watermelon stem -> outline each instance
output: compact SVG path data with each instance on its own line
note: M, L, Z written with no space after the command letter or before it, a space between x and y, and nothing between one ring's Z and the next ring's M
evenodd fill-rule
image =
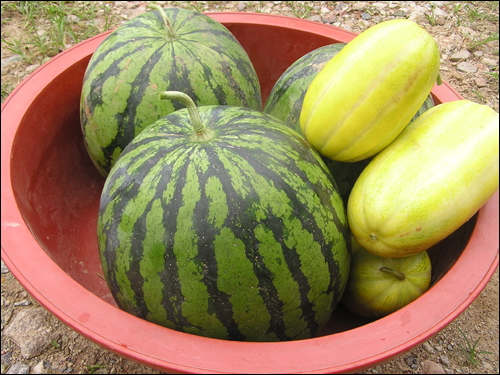
M176 40L178 37L175 31L162 7L156 4L148 4L148 8L156 10L160 13L160 15L163 20L167 30L168 37L170 41Z
M405 273L383 266L379 269L382 273L383 272L391 274L400 280L404 280L405 278Z
M208 141L214 137L214 133L205 127L199 115L199 112L196 105L192 99L186 94L178 91L164 91L159 94L159 100L176 100L180 102L185 106L188 112L194 132L191 140L195 142L204 142Z

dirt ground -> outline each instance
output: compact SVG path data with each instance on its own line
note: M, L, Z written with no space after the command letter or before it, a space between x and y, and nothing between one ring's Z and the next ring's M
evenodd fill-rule
M169 1L157 3L200 10L205 12L220 11L260 12L306 18L314 21L327 23L358 33L379 22L393 18L405 18L412 19L426 29L436 40L441 52L441 76L466 99L489 106L499 112L498 49L498 2L421 1L333 2L244 1L174 2ZM1 373L160 373L111 353L84 338L49 314L24 290L2 262L1 289L2 327L1 346ZM368 370L363 373L499 373L499 281L497 269L490 281L479 296L460 316L437 335L394 360ZM39 14L28 15L19 10L23 2L2 2L2 102L23 79L53 55L75 43L75 38L68 38L44 52L37 50L36 41L25 17L32 17L38 36L57 36L50 23ZM30 358L22 357L21 348L25 343L16 342L4 332L23 314L42 316L51 338L51 342ZM108 2L62 2L68 7L82 7L89 3L96 3L94 22L96 33L112 28L145 11L147 2L139 1L112 1ZM461 330L471 345L477 343L474 357L469 358L460 347L468 347ZM17 50L16 40L22 40L27 41L34 40L29 49L21 47ZM83 28L78 18L71 21L74 28ZM33 340L29 335L24 340Z

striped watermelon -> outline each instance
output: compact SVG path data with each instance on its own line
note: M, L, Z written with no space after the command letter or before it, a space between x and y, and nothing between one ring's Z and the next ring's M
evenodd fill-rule
M280 77L273 87L265 104L263 111L276 117L284 122L302 135L299 120L302 104L307 89L314 78L328 61L340 51L346 44L344 43L337 43L318 48L306 54L294 62Z
M297 60L283 73L274 86L264 106L264 112L270 114L283 121L291 128L302 134L299 121L300 114L304 97L309 86L313 80L330 59L334 57L346 44L344 43L337 43L318 48L308 53ZM323 156L323 160L334 177L345 206L347 206L348 197L357 178L369 162L373 157L368 158L357 162L349 163L332 160ZM434 101L430 93L420 108L411 121L415 119L426 111L434 106Z
M345 289L350 265L349 238L344 208L334 181L318 153L308 146L300 135L269 115L247 108L228 106L199 106L200 123L210 124L210 128L192 125L186 109L177 111L150 125L128 145L108 175L102 194L98 219L98 234L100 255L106 280L119 307L149 321L180 331L214 338L247 341L280 341L313 337L324 327Z
M162 9L157 5L157 10L140 15L119 27L104 40L91 58L85 74L81 98L81 124L87 149L92 160L101 174L106 175L126 145L148 125L167 114L181 108L170 102L158 102L158 92L165 90L177 90L189 94L198 105L212 105L223 104L248 107L261 110L260 86L256 72L246 52L230 31L217 21L203 14L191 10L176 8Z

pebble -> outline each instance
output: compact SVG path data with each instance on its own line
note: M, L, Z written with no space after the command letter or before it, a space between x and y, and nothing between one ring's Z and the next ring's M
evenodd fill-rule
M10 323L6 329L2 332L13 341L19 348L21 352L21 356L26 359L30 359L39 355L49 346L53 335L53 331L47 320L49 314L43 307L36 307L38 308L23 309L17 312L15 317Z
M470 55L469 51L465 50L461 50L461 51L455 53L450 57L450 61L455 62L467 59L471 56Z
M498 61L493 59L486 58L482 58L481 61L482 63L491 67L494 67L498 65Z
M474 80L475 84L479 87L483 87L487 86L487 82L484 78L480 77L476 77ZM449 345L448 348L448 350L450 350L449 347L452 345ZM453 349L452 347L451 351Z
M365 2L361 2L357 1L352 6L353 10L359 11L364 10L368 8L369 4Z
M433 361L427 360L423 362L423 368L422 373L425 374L444 374L446 373L443 367L439 364Z
M366 12L362 12L361 15L362 19L366 20L370 20L371 18L370 14Z
M31 65L26 68L26 72L32 72L37 69L40 65L41 64L33 64Z
M426 341L423 345L423 347L427 352L432 354L436 352L435 351L433 347L427 342Z
M19 302L14 302L13 305L15 306L19 306L23 307L28 306L31 304L31 301L27 300L23 300Z
M6 65L7 64L11 62L20 60L22 57L20 55L16 54L1 60L1 65L3 68L5 62ZM1 264L1 274L5 274L10 272L9 268L6 265L2 259Z
M490 371L494 371L494 369L492 365L490 363L486 362L482 362L482 364L485 370Z
M462 62L457 65L457 69L459 72L466 73L476 73L478 69L477 66L474 65L466 62Z
M44 367L44 362L43 360L39 362L32 368L32 373L35 374L45 374L46 372L45 365Z
M448 357L443 355L442 355L438 358L440 358L440 362L444 365L446 366L450 366L450 362Z
M6 373L7 374L29 374L30 368L29 366L23 363L16 363L12 365Z

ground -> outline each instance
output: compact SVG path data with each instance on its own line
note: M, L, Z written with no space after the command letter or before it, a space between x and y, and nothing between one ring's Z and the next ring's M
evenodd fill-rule
M498 3L490 1L474 2L436 1L408 2L398 1L336 2L242 1L176 2L157 2L171 6L185 7L205 12L218 11L260 12L298 17L326 23L358 33L379 22L393 18L406 18L417 22L435 38L441 53L441 77L466 99L489 106L499 112L498 75ZM1 291L2 323L1 360L3 373L159 373L106 351L78 334L49 314L23 289L2 262ZM43 63L59 52L84 39L119 25L131 18L146 11L146 2L139 1L79 2L7 2L2 2L2 102L21 81ZM367 373L499 373L499 285L497 269L490 281L475 301L454 321L435 336L412 350L387 363L365 371ZM12 332L17 324L23 326L34 323L33 330ZM469 356L461 347L466 348L478 344Z

